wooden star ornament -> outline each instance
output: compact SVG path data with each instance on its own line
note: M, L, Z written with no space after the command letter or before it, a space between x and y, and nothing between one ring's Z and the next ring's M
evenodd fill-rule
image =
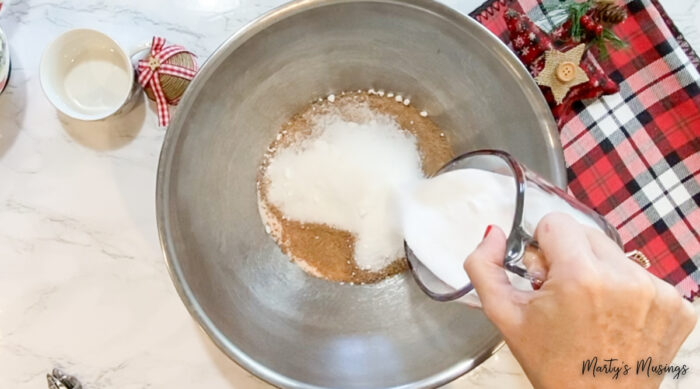
M578 43L571 40L561 43L561 35L555 43L549 35L543 31L527 16L513 9L509 9L504 12L504 17L513 49L521 61L528 69L533 78L551 81L549 86L537 81L547 101L558 124L563 125L575 112L571 108L573 103L580 100L596 98L600 96L618 92L619 87L606 73L591 53ZM566 80L574 74L574 79L567 81L553 80L551 74L555 76L561 63L561 77ZM550 77L539 76L546 66L546 62L550 64ZM581 82L579 72L581 68L588 78ZM561 56L572 57L567 60L561 61ZM558 87L557 84L563 84L564 88Z
M535 79L539 85L549 87L557 104L561 104L568 91L573 87L588 81L589 79L586 73L579 65L583 54L585 50L585 44L581 44L565 52L554 49L545 51L545 66Z

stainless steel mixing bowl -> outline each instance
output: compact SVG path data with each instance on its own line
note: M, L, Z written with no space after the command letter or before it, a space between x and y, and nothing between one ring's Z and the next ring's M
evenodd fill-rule
M407 273L372 285L343 285L314 278L289 261L265 231L258 213L255 182L258 165L266 148L285 119L312 100L332 92L373 87L398 92L423 109L449 134L457 153L479 148L502 148L557 185L565 184L565 172L555 124L537 86L509 49L476 22L440 4L425 0L306 0L289 4L265 15L230 38L211 57L190 86L165 137L158 173L157 194L158 228L172 279L187 308L222 351L248 370L274 385L299 388L325 387L344 388L425 387L446 383L479 364L502 344L498 333L481 312L455 303L438 303L423 295Z

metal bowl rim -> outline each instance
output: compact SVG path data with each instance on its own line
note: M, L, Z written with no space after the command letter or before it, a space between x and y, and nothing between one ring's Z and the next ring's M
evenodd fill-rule
M558 135L551 130L557 128L546 102L528 71L501 40L479 23L456 10L431 0L297 0L282 5L255 19L243 27L221 44L201 67L198 74L188 87L165 135L158 163L156 189L156 216L159 239L169 274L178 294L191 315L219 349L240 366L272 385L283 387L305 389L321 389L321 387L302 382L278 373L258 362L241 350L221 333L202 308L185 279L174 249L168 213L170 176L174 152L186 118L185 114L193 104L194 98L217 68L231 53L256 34L280 21L302 12L326 6L348 3L379 3L416 8L452 23L462 29L474 29L486 39L492 39L493 49L499 51L508 59L509 65L522 74L521 80L524 89L529 90L536 100L530 102L537 113L546 115L549 131L548 143L555 152L555 184L564 188L566 181L562 147ZM470 371L501 348L505 343L500 339L476 357L463 360L448 368L416 382L393 387L399 389L418 387L436 387L447 383Z

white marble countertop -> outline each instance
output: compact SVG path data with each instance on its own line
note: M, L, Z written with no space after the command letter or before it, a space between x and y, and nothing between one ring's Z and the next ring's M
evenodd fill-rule
M44 47L61 32L76 27L95 28L106 32L127 48L149 40L154 33L192 49L204 60L222 41L246 23L284 1L280 0L100 0L12 0L0 19L0 26L9 37L14 69L8 90L0 98L0 388L46 388L45 374L56 365L80 377L86 388L263 388L269 386L250 375L219 352L188 315L168 277L157 237L154 196L157 160L165 130L157 128L152 105L142 105L123 118L97 123L82 123L59 117L42 93L38 78L39 60ZM506 347L475 370L447 386L451 388L530 388L529 383ZM700 51L700 7L697 0L665 0L668 11L695 49ZM690 365L690 374L679 381L666 380L663 387L697 388L700 381L700 329L699 325L678 354L677 362ZM480 4L481 0L450 0L445 2L466 14Z

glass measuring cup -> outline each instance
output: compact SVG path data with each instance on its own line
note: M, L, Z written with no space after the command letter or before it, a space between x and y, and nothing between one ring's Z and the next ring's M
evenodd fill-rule
M527 168L506 152L498 150L480 150L458 156L438 171L436 175L459 169L478 169L487 171L508 179L513 185L513 206L512 225L510 231L504 231L508 234L504 259L504 268L536 285L543 282L529 273L523 261L527 251L532 255L540 255L537 243L533 237L537 222L547 213L554 211L566 212L579 222L590 227L599 229L622 248L622 244L618 231L600 215L561 189L549 183ZM445 274L437 274L418 258L407 242L403 242L409 267L420 288L430 297L439 301L448 301L458 299L474 289L468 278L461 284L456 285L454 277L448 280ZM644 267L648 267L648 261L638 250L627 254L629 258L634 260Z

